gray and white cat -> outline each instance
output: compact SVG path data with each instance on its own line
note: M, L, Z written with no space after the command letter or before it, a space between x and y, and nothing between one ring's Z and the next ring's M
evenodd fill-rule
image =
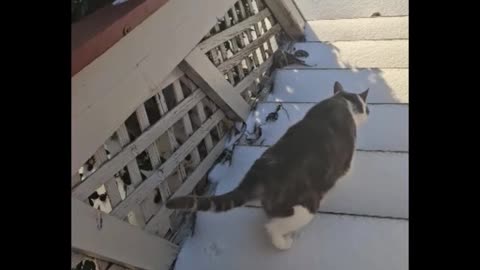
M249 201L260 199L263 207L270 220L265 226L275 247L282 250L288 249L292 246L294 233L309 223L313 218L319 207L321 200L330 189L335 185L336 181L347 173L350 167L355 150L356 135L358 126L366 120L369 112L366 102L368 89L360 94L351 93L344 91L340 83L335 82L333 96L316 104L308 111L303 119L290 127L280 140L264 152L260 158L256 160L239 185L234 190L222 195L209 197L200 197L190 196L173 198L165 204L169 209L184 209L194 211L226 211L243 205Z

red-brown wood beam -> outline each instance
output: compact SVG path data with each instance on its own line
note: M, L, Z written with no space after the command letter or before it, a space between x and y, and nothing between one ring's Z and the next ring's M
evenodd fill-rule
M123 37L166 3L169 0L130 0L125 3L116 6L110 5L104 7L89 15L72 25L71 48L72 59L71 68L71 75L72 77L111 47Z

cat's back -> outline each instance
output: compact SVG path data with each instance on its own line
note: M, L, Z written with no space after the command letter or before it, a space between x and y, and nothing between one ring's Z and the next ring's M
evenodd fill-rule
M342 100L334 98L330 98L319 103L312 107L306 114L302 120L291 126L275 145L272 146L271 151L276 152L278 151L283 152L285 151L292 152L304 153L317 150L320 148L328 147L333 141L354 141L356 134L356 130L354 121L348 108L346 103Z
M281 138L277 142L264 152L260 158L254 163L249 173L252 178L283 178L298 170L295 169L305 170L313 165L319 171L329 169L323 166L340 161L342 164L350 158L354 147L355 133L355 125L353 119L348 110L345 103L340 100L330 98L319 103L312 107L307 113L303 119L291 126Z
M348 105L346 100L339 98L335 97L335 96L318 103L309 110L301 121L306 122L312 123L311 127L315 127L319 130L324 130L328 128L339 128L343 127L347 128L356 127L352 116L349 110Z

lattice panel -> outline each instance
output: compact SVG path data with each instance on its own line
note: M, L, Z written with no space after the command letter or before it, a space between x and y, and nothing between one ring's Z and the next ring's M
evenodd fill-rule
M244 98L248 101L257 94L257 86L266 74L272 63L272 55L278 48L277 41L277 37L282 31L281 27L275 20L272 14L261 0L242 0L235 3L222 18L219 18L217 24L212 28L210 32L198 46L225 77L230 84L240 90Z
M186 195L192 192L215 162L224 149L225 131L232 123L226 119L225 113L229 105L225 107L211 91L221 91L220 87L212 83L216 78L226 86L231 86L235 94L240 94L250 104L254 104L259 98L258 91L262 89L261 84L269 79L274 53L278 48L278 42L283 31L271 13L261 0L241 0L236 2L212 28L210 32L195 48L201 57L205 56L204 63L208 63L208 58L220 74L210 76L205 83L186 71L193 80L181 72L168 86L158 90L136 110L75 174L72 179L72 195L95 208L168 239L176 238L179 225L186 217L164 207L164 202L173 195ZM225 111L221 110L207 95L215 99ZM207 91L201 90L198 86L213 88ZM222 80L223 75L228 84ZM240 106L234 107L239 111Z
M95 153L79 170L72 180L72 192L73 196L104 212L126 220L130 223L159 234L163 237L167 234L174 234L177 225L170 218L177 215L165 208L164 203L173 193L179 192L188 194L202 178L223 149L225 114L184 74L172 83L144 102Z

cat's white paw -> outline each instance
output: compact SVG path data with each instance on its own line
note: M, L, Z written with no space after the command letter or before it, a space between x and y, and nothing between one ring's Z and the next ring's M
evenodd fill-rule
M283 250L287 250L291 248L294 240L293 239L290 235L284 236L276 235L278 236L272 236L272 244L278 249Z

